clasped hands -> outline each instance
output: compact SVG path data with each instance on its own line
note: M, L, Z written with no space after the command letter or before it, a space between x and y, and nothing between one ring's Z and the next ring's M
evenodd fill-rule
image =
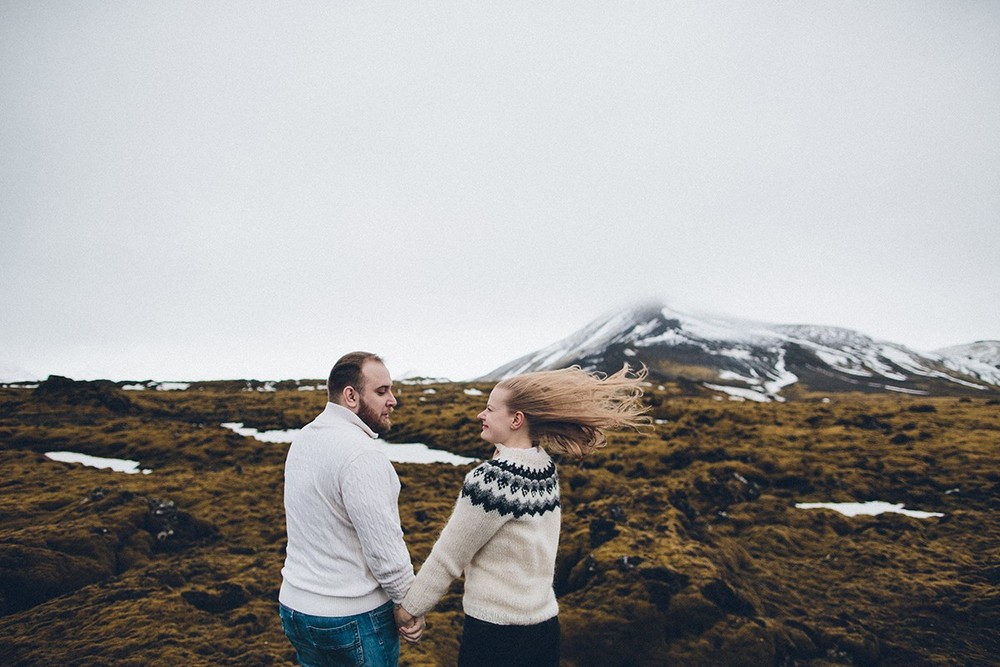
M425 628L425 616L414 616L408 612L400 605L396 605L394 609L394 616L398 631L402 638L411 643L418 643Z

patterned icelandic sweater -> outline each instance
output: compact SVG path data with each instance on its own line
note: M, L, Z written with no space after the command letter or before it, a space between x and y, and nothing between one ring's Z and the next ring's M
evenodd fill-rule
M452 515L401 605L411 614L422 615L431 610L458 576L465 574L463 605L466 615L495 624L508 625L532 625L558 615L558 607L553 589L553 579L561 519L559 484L555 464L542 448L518 449L497 445L498 456L479 465L467 475Z

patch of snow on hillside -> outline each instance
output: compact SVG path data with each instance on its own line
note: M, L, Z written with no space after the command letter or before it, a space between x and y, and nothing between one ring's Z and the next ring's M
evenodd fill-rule
M779 392L785 387L798 382L799 377L787 369L785 362L785 350L782 348L778 348L778 358L775 364L773 374L769 374L773 379L764 383L765 390L779 401L784 401L783 397L778 396Z
M899 393L903 393L917 395L927 395L930 393L928 391L920 390L898 387L890 385L883 385L883 388L887 390Z
M156 384L155 388L159 391L182 391L186 390L190 387L190 383L178 382L161 382Z
M780 337L760 323L751 322L740 322L724 318L708 317L694 318L683 315L676 315L684 330L694 336L706 340L721 341L731 343L743 343L752 345L763 346L773 343Z
M975 343L944 348L934 351L939 355L944 365L949 369L970 377L974 377L993 385L1000 385L1000 341L980 341Z
M1000 369L985 363L972 360L963 360L960 364L951 359L945 359L943 363L948 368L961 374L976 377L986 382L996 385L1000 385ZM981 386L955 380L968 386L983 389Z
M847 374L862 377L873 377L873 373L863 368L858 360L849 356L822 349L816 349L813 353L834 370Z
M887 345L883 345L879 352L882 356L903 369L914 374L933 378L941 374L930 371L922 365L908 353L896 347Z
M76 463L91 467L102 469L107 469L128 474L151 474L151 469L140 469L140 462L129 460L99 457L80 453L65 451L54 451L45 453L46 457L52 460L67 463Z
M639 340L634 343L637 347L646 347L661 344L674 346L693 342L681 332L673 329L671 329L659 335Z
M707 383L703 383L707 388L727 394L731 400L749 400L757 402L769 402L772 400L770 396L761 392L752 389L713 384Z
M900 373L880 359L877 352L869 350L864 354L863 363L880 375L893 380L901 381L905 381L909 378L905 375Z
M601 325L597 326L584 341L579 344L578 349L586 354L593 348L602 347L608 343L616 334L620 334L627 325L631 317L631 313L625 313L611 318Z
M635 325L630 333L630 338L634 340L641 339L659 326L660 322L657 318L643 323Z
M799 509L831 509L847 516L868 515L872 516L888 512L897 513L916 518L941 517L945 514L939 513L904 509L904 504L894 504L882 501L872 501L861 503L857 502L849 503L796 503L795 507Z
M962 358L970 360L974 360L995 367L1000 367L1000 341L976 341L978 342L962 345L952 346L935 350L936 353L945 357Z
M761 378L757 377L754 370L750 369L753 376L744 376L733 371L725 370L720 371L718 375L720 380L735 381L742 382L746 384L755 385L763 384Z
M904 350L890 345L883 345L880 351L882 356L911 373L925 377L941 379L977 389L985 389L985 387L966 381L943 372L925 367ZM975 377L980 376L975 373L970 373L970 369L965 369L949 366L947 362L935 355L926 357L929 361L942 361L946 367L961 374ZM886 387L891 390L898 390L898 388ZM1000 373L998 373L998 381L1000 381ZM925 394L928 392L919 392Z
M384 445L390 461L404 463L448 463L454 465L463 465L476 462L478 459L460 456L443 450L432 449L421 443L403 443L399 444L389 443L379 440L378 443ZM289 444L300 429L262 431L252 428L245 428L242 423L237 422L221 423L222 427L229 429L245 437L252 437L262 442L279 443Z
M254 428L244 427L243 422L230 422L221 424L222 427L229 429L242 436L247 437L252 437L262 442L279 443L290 443L294 435L298 433L299 429L275 430L261 432Z
M542 350L533 356L524 359L520 365L505 372L503 376L505 378L517 375L537 369L544 368L556 362L566 355L569 352L560 343L555 346L551 346Z
M124 385L120 388L125 391L143 391L149 389L154 389L160 391L183 391L189 389L191 383L177 382L160 382L150 381L146 383L137 383Z
M400 444L386 443L386 450L390 461L401 463L416 463L420 464L431 463L446 463L457 466L476 463L478 459L458 455L441 450L432 449L421 443L408 443Z
M951 381L961 385L980 390L986 390L987 387L973 383L951 376L942 376ZM1000 377L998 377L997 383L1000 384Z
M840 327L808 325L777 325L772 329L791 341L810 347L816 346L834 349L850 350L870 347L875 342L870 337L853 330Z

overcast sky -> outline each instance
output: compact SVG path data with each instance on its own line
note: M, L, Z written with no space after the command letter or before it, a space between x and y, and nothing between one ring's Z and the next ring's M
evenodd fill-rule
M604 313L653 298L686 309L779 323L835 324L924 351L1000 335L1000 2L585 2L148 2L0 0L0 375L9 380L59 374L81 379L318 378L343 351L366 349L382 353L395 377L414 374L468 379L568 335Z

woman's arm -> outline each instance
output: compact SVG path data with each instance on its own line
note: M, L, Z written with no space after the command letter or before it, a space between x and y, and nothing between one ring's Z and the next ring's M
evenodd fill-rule
M434 607L454 580L460 575L476 554L512 516L493 510L487 511L480 505L473 504L464 492L458 500L451 516L402 603L403 608L413 616L422 616ZM466 479L465 485L469 485L473 472Z

